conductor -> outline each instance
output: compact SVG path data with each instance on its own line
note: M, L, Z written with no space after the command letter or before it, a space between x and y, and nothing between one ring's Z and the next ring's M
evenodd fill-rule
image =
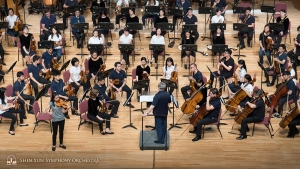
M165 91L166 87L166 85L164 82L160 82L158 85L159 91L154 97L151 105L148 109L143 115L143 117L146 117L148 113L152 111L153 109L153 114L155 117L155 126L158 140L153 142L160 144L164 144L164 143L166 132L167 115L168 115L169 104L171 101L170 95L169 92Z

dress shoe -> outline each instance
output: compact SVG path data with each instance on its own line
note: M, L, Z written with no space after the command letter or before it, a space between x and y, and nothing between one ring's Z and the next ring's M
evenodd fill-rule
M114 118L118 118L120 117L115 114L113 117Z
M23 119L27 119L27 117L24 113Z
M269 81L265 80L267 81L263 81L262 83L269 83Z
M131 104L127 104L128 107L133 108L135 107Z
M66 149L66 146L62 145L60 145L58 146L64 149Z
M299 130L297 130L296 129L295 134L299 134Z
M56 150L56 146L52 146L52 151L55 151Z
M192 139L193 142L197 141L201 139L201 137L197 135L194 139Z
M250 43L247 43L247 47L250 47Z
M246 139L248 137L246 135L242 135L236 138L238 140Z
M70 119L69 115L68 114L64 114L65 118Z
M75 115L80 116L80 114L76 111L72 111L72 115Z
M46 97L50 97L51 96L46 93L44 96Z
M274 85L274 83L269 83L268 82L267 87L270 87Z
M290 133L286 136L289 138L293 138L294 136L294 134Z
M236 113L232 113L228 115L232 116L231 117L238 115Z
M28 111L28 114L34 114L34 111L32 109Z
M189 131L189 133L193 133L196 134L197 130L191 130L193 131Z
M241 45L240 48L241 49L245 48L245 45Z
M5 67L6 63L2 61L2 65L4 65Z

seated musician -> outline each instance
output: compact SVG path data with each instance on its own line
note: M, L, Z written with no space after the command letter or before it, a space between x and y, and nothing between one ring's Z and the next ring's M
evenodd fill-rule
M80 15L80 11L81 10L77 9L75 11L75 16L72 17L70 21L71 29L72 29L72 33L75 37L77 41L77 48L83 48L83 46L82 42L84 41L85 37L84 30L78 30L73 28L74 26L74 24L79 23L85 23L85 19L84 16Z
M44 40L48 40L48 38L50 35L51 34L50 25L55 24L57 21L55 15L51 14L51 10L47 8L44 11L44 15L41 20L41 24L44 37Z
M50 86L51 81L47 80L40 76L40 72L41 70L44 74L45 73L52 70L51 69L47 69L43 67L40 63L40 57L38 56L34 56L33 59L33 63L28 66L28 71L30 79L30 82L34 90L35 96L35 98L37 98L39 90L38 91L38 87L43 87L42 83L43 84L45 84L45 91L49 91L48 90ZM49 97L49 95L47 94L44 95L47 97Z
M202 126L204 125L213 123L218 121L218 117L220 112L221 106L221 104L219 96L219 92L217 88L211 88L207 96L206 103L202 106L206 106L206 110L210 112L203 118L204 119L198 121L196 126L193 131L190 131L190 133L195 133L196 135L196 137L191 141L197 141L201 139L202 130ZM195 113L197 111L196 109Z
M120 102L117 100L113 100L106 94L110 89L111 86L108 86L108 88L105 84L105 79L100 75L98 75L97 80L93 88L98 90L99 91L98 96L99 101L101 101L105 103L108 100L110 105L111 103L112 107L111 111L110 116L116 118L120 118L117 115L118 110L119 108Z
M245 13L240 19L244 24L248 25L248 30L240 30L238 33L239 42L240 48L241 49L245 48L244 39L244 35L247 34L247 46L250 47L250 43L252 40L254 31L255 23L255 17L250 14L251 10L251 8L249 7L247 7Z
M13 88L13 95L18 97L18 103L19 103L22 110L25 110L25 103L27 104L26 100L27 101L28 100L30 101L29 104L30 104L28 112L30 114L34 114L32 106L35 100L35 98L34 97L30 95L24 94L24 90L27 86L28 83L30 83L29 79L25 79L22 71L18 71L20 72L17 72L17 81L14 83Z
M120 35L119 44L132 44L133 38L132 34L129 34L129 30L128 28L124 28L124 33L121 37ZM126 63L126 69L127 69L130 63L129 60L129 56L132 52L132 50L121 50L121 53L123 57L121 63L122 66L125 60Z
M216 9L220 9L222 17L223 16L224 16L226 11L228 7L226 0L211 0L211 2L212 8Z
M235 139L239 140L246 139L247 137L246 132L249 132L248 123L256 123L261 122L264 120L265 114L265 105L264 101L261 97L262 93L263 94L262 90L258 89L253 92L253 98L255 99L259 99L254 103L252 103L248 101L245 105L247 105L251 108L254 109L253 112L244 119L242 120L240 132L241 134L240 136Z
M99 36L98 30L95 29L93 32L93 36L89 39L88 44L101 44L103 45L105 41L105 38L103 34L99 34L101 35ZM103 51L103 50L98 49L97 51L97 55L100 56ZM90 52L91 56L93 52L95 52L91 50Z
M99 91L96 89L92 89L90 93L90 97L88 101L88 113L87 115L88 119L93 120L91 121L97 122L99 126L100 132L102 135L109 134L114 134L114 132L110 131L110 120L111 116L106 113L102 113L98 111L98 107L101 106L102 102L102 101L99 100L98 95ZM106 127L106 131L103 131L103 123L105 120Z
M92 20L94 28L96 25L96 18L98 18L102 15L100 14L94 14L93 11L93 7L101 7L105 8L105 2L102 0L93 0L90 10L93 14L92 15Z
M127 28L128 23L139 23L139 19L138 16L135 15L135 11L134 8L130 8L132 9L129 9L129 15L126 15L126 21L125 25ZM137 31L135 30L129 30L130 34L134 35L133 36L135 35ZM123 34L125 30L120 30L119 32L119 36L123 35Z
M133 79L133 82L140 81L140 80L144 80L144 76L146 76L149 80L150 72L150 68L147 64L147 59L144 57L142 57L141 60L141 65L138 65L136 68L136 77L138 78ZM140 94L142 90L143 89L137 89L139 93ZM148 87L147 86L144 90L144 91L148 91Z
M52 70L53 68L52 58L53 59L57 59L56 53L54 51L53 53L53 48L51 48L47 47L47 51L42 54L42 66L47 69L51 68Z
M101 23L110 23L110 18L108 17L107 16L105 9L103 12L102 10L98 19L98 24ZM102 34L106 36L108 35L109 30L101 29L97 29L99 34L101 35Z
M83 93L91 87L90 81L88 80L85 82L82 80L80 74L82 70L83 72L83 67L79 65L79 61L75 56L71 61L71 65L72 65L69 70L70 74L69 82L74 88L75 95L77 95L78 91L81 86L83 86Z
M274 107L273 114L273 118L280 118L282 115L283 105L289 100L294 99L295 101L296 96L295 96L297 88L293 80L288 80L292 78L289 71L284 71L282 77L283 75L283 83L288 82L285 84L288 91L287 95L283 97L279 100L278 107L278 112Z
M48 41L54 41L54 47L55 45L54 49L53 49L57 56L57 60L58 62L61 58L62 54L62 44L63 46L62 40L63 40L61 35L55 26L54 28L53 26L52 31L52 32L48 38Z
M225 46L225 39L224 32L219 26L213 35L212 39L213 45L218 44L224 44ZM213 55L216 55L217 53L218 52L213 52Z
M31 64L33 57L36 53L35 51L31 51L30 48L31 41L35 41L34 40L33 34L29 33L29 30L27 26L24 26L23 29L23 34L18 38L20 39L21 53L23 57L26 61L26 63L27 67L30 63Z
M17 41L16 43L15 37L18 37L19 36L19 32L14 30L14 28L13 28L15 24L15 22L19 22L20 23L18 16L14 14L14 10L11 8L8 9L8 14L10 14L6 17L6 21L7 21L9 25L8 26L7 33L11 42L12 42L14 46L17 46Z
M220 88L220 93L222 92L222 88L221 87L223 86L224 78L226 79L232 76L234 72L234 60L231 56L232 52L230 49L228 49L224 52L224 56L218 64L218 71L216 71L210 74L210 80L211 82L209 87L210 89L213 85L214 80L215 76L219 76Z
M130 96L132 92L132 90L126 85L127 81L127 76L124 70L122 70L120 62L117 62L113 65L115 66L115 70L114 70L110 73L109 80L111 84L110 84L119 94L122 90L125 91L127 96L127 101ZM130 99L127 104L128 107L134 108L134 107L131 103L131 99ZM119 84L114 84L114 81L116 81L116 79L119 80Z
M263 33L260 34L259 38L260 44L260 48L259 55L260 63L263 64L263 55L266 55L269 65L271 62L271 56L272 50L270 46L270 45L274 43L274 37L273 33L270 32L270 25L266 24L268 25L265 25Z
M72 115L76 115L79 116L79 113L77 112L78 108L78 100L77 96L68 96L65 91L67 90L67 87L63 81L60 76L61 74L62 73L58 70L53 70L53 76L54 78L51 84L51 89L52 93L56 93L60 96L59 97L65 100L73 101L73 108L75 109L72 109ZM64 114L67 119L69 119L70 118L68 114L68 112L67 112L65 113Z
M288 138L292 138L297 134L299 134L299 130L297 129L296 125L300 125L300 115L298 115L288 124L289 130L289 132L287 136ZM299 110L300 108L300 99L298 99L297 102L297 108L299 112L300 110ZM287 115L291 114L289 113L291 112L287 112Z
M178 8L182 8L184 16L185 15L186 15L188 11L189 8L191 8L191 2L188 0L178 0L176 3L175 7ZM175 25L177 21L177 19L183 17L183 15L181 14L177 14L173 15L173 25L174 29L169 32L173 32L175 29Z
M237 64L239 69L239 72L234 72L235 78L234 80L236 81L237 79L237 84L236 84L232 82L229 85L228 83L228 88L230 88L233 93L234 91L234 93L240 89L242 84L246 81L244 81L245 76L247 73L247 69L245 61L242 59L240 59ZM227 95L224 96L223 99L228 99L230 95L229 90L226 91L228 91Z
M288 57L290 58L292 63L296 62L296 65L300 65L299 63L299 59L298 58L300 55L300 26L298 26L297 29L298 34L296 38L294 40L294 49L293 49L287 53Z
M156 35L153 35L151 39L150 44L158 44L165 45L164 36L161 35L161 31L162 32L160 28L157 28L156 33ZM154 59L155 65L156 70L158 67L158 55L163 52L165 51L159 50L153 50L153 59L152 57L150 63L151 65Z
M297 84L296 79L297 75L295 70L293 66L293 63L289 61L288 62L288 67L287 71L289 71L291 75L292 78L293 76L293 80L295 84L296 86Z
M98 53L97 51L93 51L92 54L93 55L89 58L88 62L89 74L87 76L88 82L88 86L90 86L90 83L91 77L94 81L96 76L97 76L101 66L102 65L104 64L102 58L96 53Z
M191 75L189 78L190 80L194 81L194 86L196 90L202 86L203 84L202 76L203 76L201 72L197 69L197 65L194 63L193 62L190 66L190 70L192 74ZM183 97L185 100L191 97L189 95L188 93L188 90L191 90L191 86L190 85L186 85L186 86L181 88L181 90ZM190 95L192 94L191 92Z
M286 11L283 9L280 10L280 15L281 16L277 17L276 22L279 23L283 23L284 29L282 30L277 28L276 30L275 28L275 34L277 37L276 44L279 44L277 45L281 44L282 38L282 36L286 35L289 31L288 29L289 27L289 22L290 22Z
M221 15L221 11L218 7L216 10L216 15L214 15L211 19L211 23L224 23L224 16ZM216 30L211 30L211 34L214 35L216 32ZM225 30L222 30L222 33L225 33L223 31Z
M63 6L63 8L67 10L67 8L71 7L72 6L77 6L78 4L78 0L65 0ZM63 23L65 27L66 30L68 27L67 22L66 24L67 17L71 16L71 14L69 13L64 13L63 18Z
M129 1L127 0L118 0L116 6L117 4L116 9L118 8L118 9L120 13L118 16L116 12L115 27L116 27L115 31L117 32L118 30L119 32L120 26L119 27L120 20L122 17L126 17L127 19L127 16L126 15L121 13L121 9L125 7L129 7Z
M181 53L181 57L183 60L184 68L186 69L188 68L188 64L190 63L194 63L195 61L195 51L183 51L182 49ZM190 30L186 30L185 35L182 39L181 45L188 44L195 44L195 39L191 36L191 32L188 31Z
M145 23L147 22L145 22L147 18L153 18L153 23L154 23L157 17L157 15L146 14L142 16L143 30L147 30L146 29ZM159 6L159 1L155 0L148 0L146 4L146 6Z
M178 71L178 70L174 65L173 59L170 57L169 57L166 59L166 63L164 67L163 68L163 79L165 79L170 80L172 72L174 71ZM172 95L172 94L174 90L174 88L172 87L170 87L169 90L170 95Z
M165 15L165 13L163 9L160 9L159 14L159 16L157 16L154 22L154 27L151 33L151 37L156 34L156 30L158 27L157 28L157 23L168 23L168 19ZM163 37L166 33L166 31L162 31L161 34Z
M186 14L183 18L183 25L187 24L192 25L196 25L198 24L198 20L196 16L192 14L194 13L193 12L192 8L189 8L187 12L187 16ZM195 43L199 37L199 34L197 30L191 30L191 35L193 36ZM185 34L185 31L182 31L181 36L182 40Z
M267 75L265 71L265 73L266 81L262 82L263 83L267 83L267 85L268 87L273 86L278 74L279 74L285 71L287 58L287 54L284 52L286 48L284 44L281 44L278 49L278 56L277 54L275 58L274 56L274 62L277 62L278 62L279 68L280 66L280 71L278 72L276 72L274 67L276 66L275 63L274 63L268 68L266 68L267 71L270 72L268 71L273 71L272 78L272 80L270 84L268 73Z

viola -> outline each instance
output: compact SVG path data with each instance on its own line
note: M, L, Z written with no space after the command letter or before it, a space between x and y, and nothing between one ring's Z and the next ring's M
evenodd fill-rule
M63 109L67 109L70 104L69 105L69 101L66 101L62 99L60 99L60 100L55 102L55 105L58 107L62 107Z
M104 73L105 69L106 69L106 65L104 64L103 64L101 65L100 66L99 72L100 74Z
M45 79L48 80L51 78L51 73L52 75L50 68L50 64L48 64L48 67L49 69L46 73Z
M178 82L178 72L176 71L177 67L177 64L175 64L175 66L174 71L171 72L171 76L170 80L176 83Z
M2 71L3 67L1 58L0 60L0 71Z
M30 51L36 51L37 47L36 46L36 41L34 41L34 37L32 35L30 43Z
M116 96L113 90L113 89L112 85L109 90L110 99L115 100L116 98Z
M143 73L142 78L142 80L149 80L147 73Z
M28 95L32 96L33 94L32 87L30 83L30 79L27 77L24 78L27 79L28 79L27 88L27 95Z
M273 42L273 40L272 39L268 39L267 37L266 42L266 49L268 50L272 50L271 45Z
M51 62L52 62L53 66L53 69L58 70L59 68L59 64L57 60L58 59L54 59L54 57Z
M103 103L102 101L101 106L100 113L105 113L106 111L106 107L104 101L104 96L102 94Z
M222 71L224 68L224 66L220 64L219 68L219 71ZM219 63L224 62L226 61L226 57L224 57L219 61L221 62Z
M67 84L67 94L69 97L74 95L74 89L71 84Z
M113 79L112 82L114 85L119 85L120 84L120 80L118 79Z
M280 64L278 61L274 61L274 70L277 74L281 73ZM277 55L277 59L279 56L280 55Z

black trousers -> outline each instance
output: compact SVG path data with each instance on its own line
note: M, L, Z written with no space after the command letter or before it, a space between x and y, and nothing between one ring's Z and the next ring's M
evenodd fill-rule
M124 16L126 15L120 15L122 14L116 16L115 24L119 24L120 23L120 19Z
M124 61L125 59L126 65L130 65L129 58L129 56L132 52L132 50L126 50L128 51L122 50L121 51L121 52L123 56Z
M188 90L191 90L191 87L189 86L185 86L181 88L181 92L185 100L188 98L190 98L190 95L188 94Z
M60 144L63 144L63 134L64 130L65 120L61 120L63 121L58 121L54 122L52 121L53 134L52 135L52 142L53 146L56 146L56 140L58 128L59 128L59 140Z
M77 44L81 44L81 42L83 42L85 38L85 36L84 32L78 32L72 31L72 32L76 39L77 43Z
M66 22L67 17L72 16L68 13L65 13L63 16L63 23L65 27L68 27L68 24Z
M167 91L168 91L171 96L175 88L173 87L168 87L164 90Z
M214 71L216 72L212 72L217 76L219 76L220 86L220 87L223 86L224 81L224 77L226 79L232 76L233 75L229 72L225 72L221 71L219 75L217 71ZM209 85L213 86L213 83L215 78L213 74L210 74L210 78L211 84ZM219 89L219 91L222 91L222 89Z
M217 122L218 118L216 117L204 117L203 119L198 121L197 124L197 129L196 127L197 132L197 136L201 137L202 131L202 126L205 125L210 124L216 122Z
M118 100L114 100L108 99L106 100L109 101L109 104L113 105L110 115L112 117L117 114L119 108L120 102Z
M164 142L166 134L167 128L166 129L167 125L167 117L165 116L155 116L155 126L157 134L158 142L159 143L164 144Z
M90 83L88 83L89 81L88 79L86 83L82 81L83 82L79 81L76 83L78 83L82 86L78 86L75 82L71 82L72 87L76 88L75 89L75 95L77 95L77 93L80 87L83 86L83 90L85 91L91 87L87 87L90 86Z
M300 125L300 116L299 115L291 121L288 126L289 128L289 133L294 134L295 134L296 131L300 131L296 128L296 125Z
M283 30L275 30L275 34L277 37L277 39L276 44L280 45L282 40L282 36L286 35L288 32L288 30L283 31L283 35L279 35L279 33Z
M253 29L249 29L248 31L240 31L238 32L238 36L240 44L240 45L244 45L244 34L247 34L248 40L247 38L247 43L250 44L251 39L252 41L253 35Z
M28 100L31 102L28 104L32 105L33 105L33 104L35 100L36 99L32 96L24 94L21 95L21 96L25 101ZM25 110L25 102L21 99L19 97L18 102L20 105L21 109ZM29 106L29 110L32 110L32 106Z
M100 131L101 133L103 130L103 121L100 120L95 116L89 113L87 115L88 119L89 119L97 123L98 123ZM104 113L98 113L97 115L103 119L105 119L110 120L111 118L112 117L108 114ZM105 124L106 124L106 128L110 128L110 121L106 121Z
M126 85L124 86L123 86L122 90L126 92L127 100L129 98L132 92L132 90ZM121 85L115 87L117 87L117 88L121 87ZM128 101L131 102L131 99Z
M17 110L13 108L10 108L9 110L1 114L1 116L12 119L10 126L9 132L10 131L14 131L14 124L16 123L17 119L17 117L12 113L16 113L19 114L20 122L20 124L23 124L23 121L25 113L24 109L19 109Z
M183 17L182 15L173 15L173 21L174 31L175 29L175 25L178 18Z
M287 55L291 60L291 62L297 61L296 62L298 61L298 56L300 56L300 49L299 49L295 51L297 52L296 53L292 52L294 51L292 50L287 53Z
M93 26L96 26L97 25L96 20L99 16L100 15L96 15L92 14L92 18Z
M4 60L4 50L1 42L0 45L0 52L2 63Z
M153 56L155 60L155 63L158 63L158 55L164 51L158 50L154 50L153 52Z
M241 127L241 131L240 129L241 135L244 135L245 137L246 133L246 132L248 128L248 123L253 123L262 122L264 118L259 117L255 116L249 116L242 120Z
M5 73L1 70L0 69L0 83L4 78L4 76L1 76L1 75L5 75Z
M293 95L287 95L283 97L279 100L278 107L278 112L281 116L282 114L283 106L286 102L287 104L287 101L293 99L294 98Z
M272 78L271 84L272 83L274 83L278 76L276 75L279 75L275 72L274 68L270 69L271 68L266 68L267 71L270 72L268 71L273 71ZM267 81L269 81L269 77L266 73L265 71L265 76ZM281 72L284 72L284 70L281 70Z
M74 110L78 110L78 100L77 96L69 96L68 99L69 101L73 101L73 107L76 109Z
M51 82L51 81L45 79L40 76L38 79L36 79L38 82L42 84L46 84L46 87L45 90L48 91L48 90L50 86L51 85L47 85L48 84L52 83ZM37 97L39 90L38 89L38 85L32 80L30 80L30 82L32 86L34 89L35 95L35 99Z

